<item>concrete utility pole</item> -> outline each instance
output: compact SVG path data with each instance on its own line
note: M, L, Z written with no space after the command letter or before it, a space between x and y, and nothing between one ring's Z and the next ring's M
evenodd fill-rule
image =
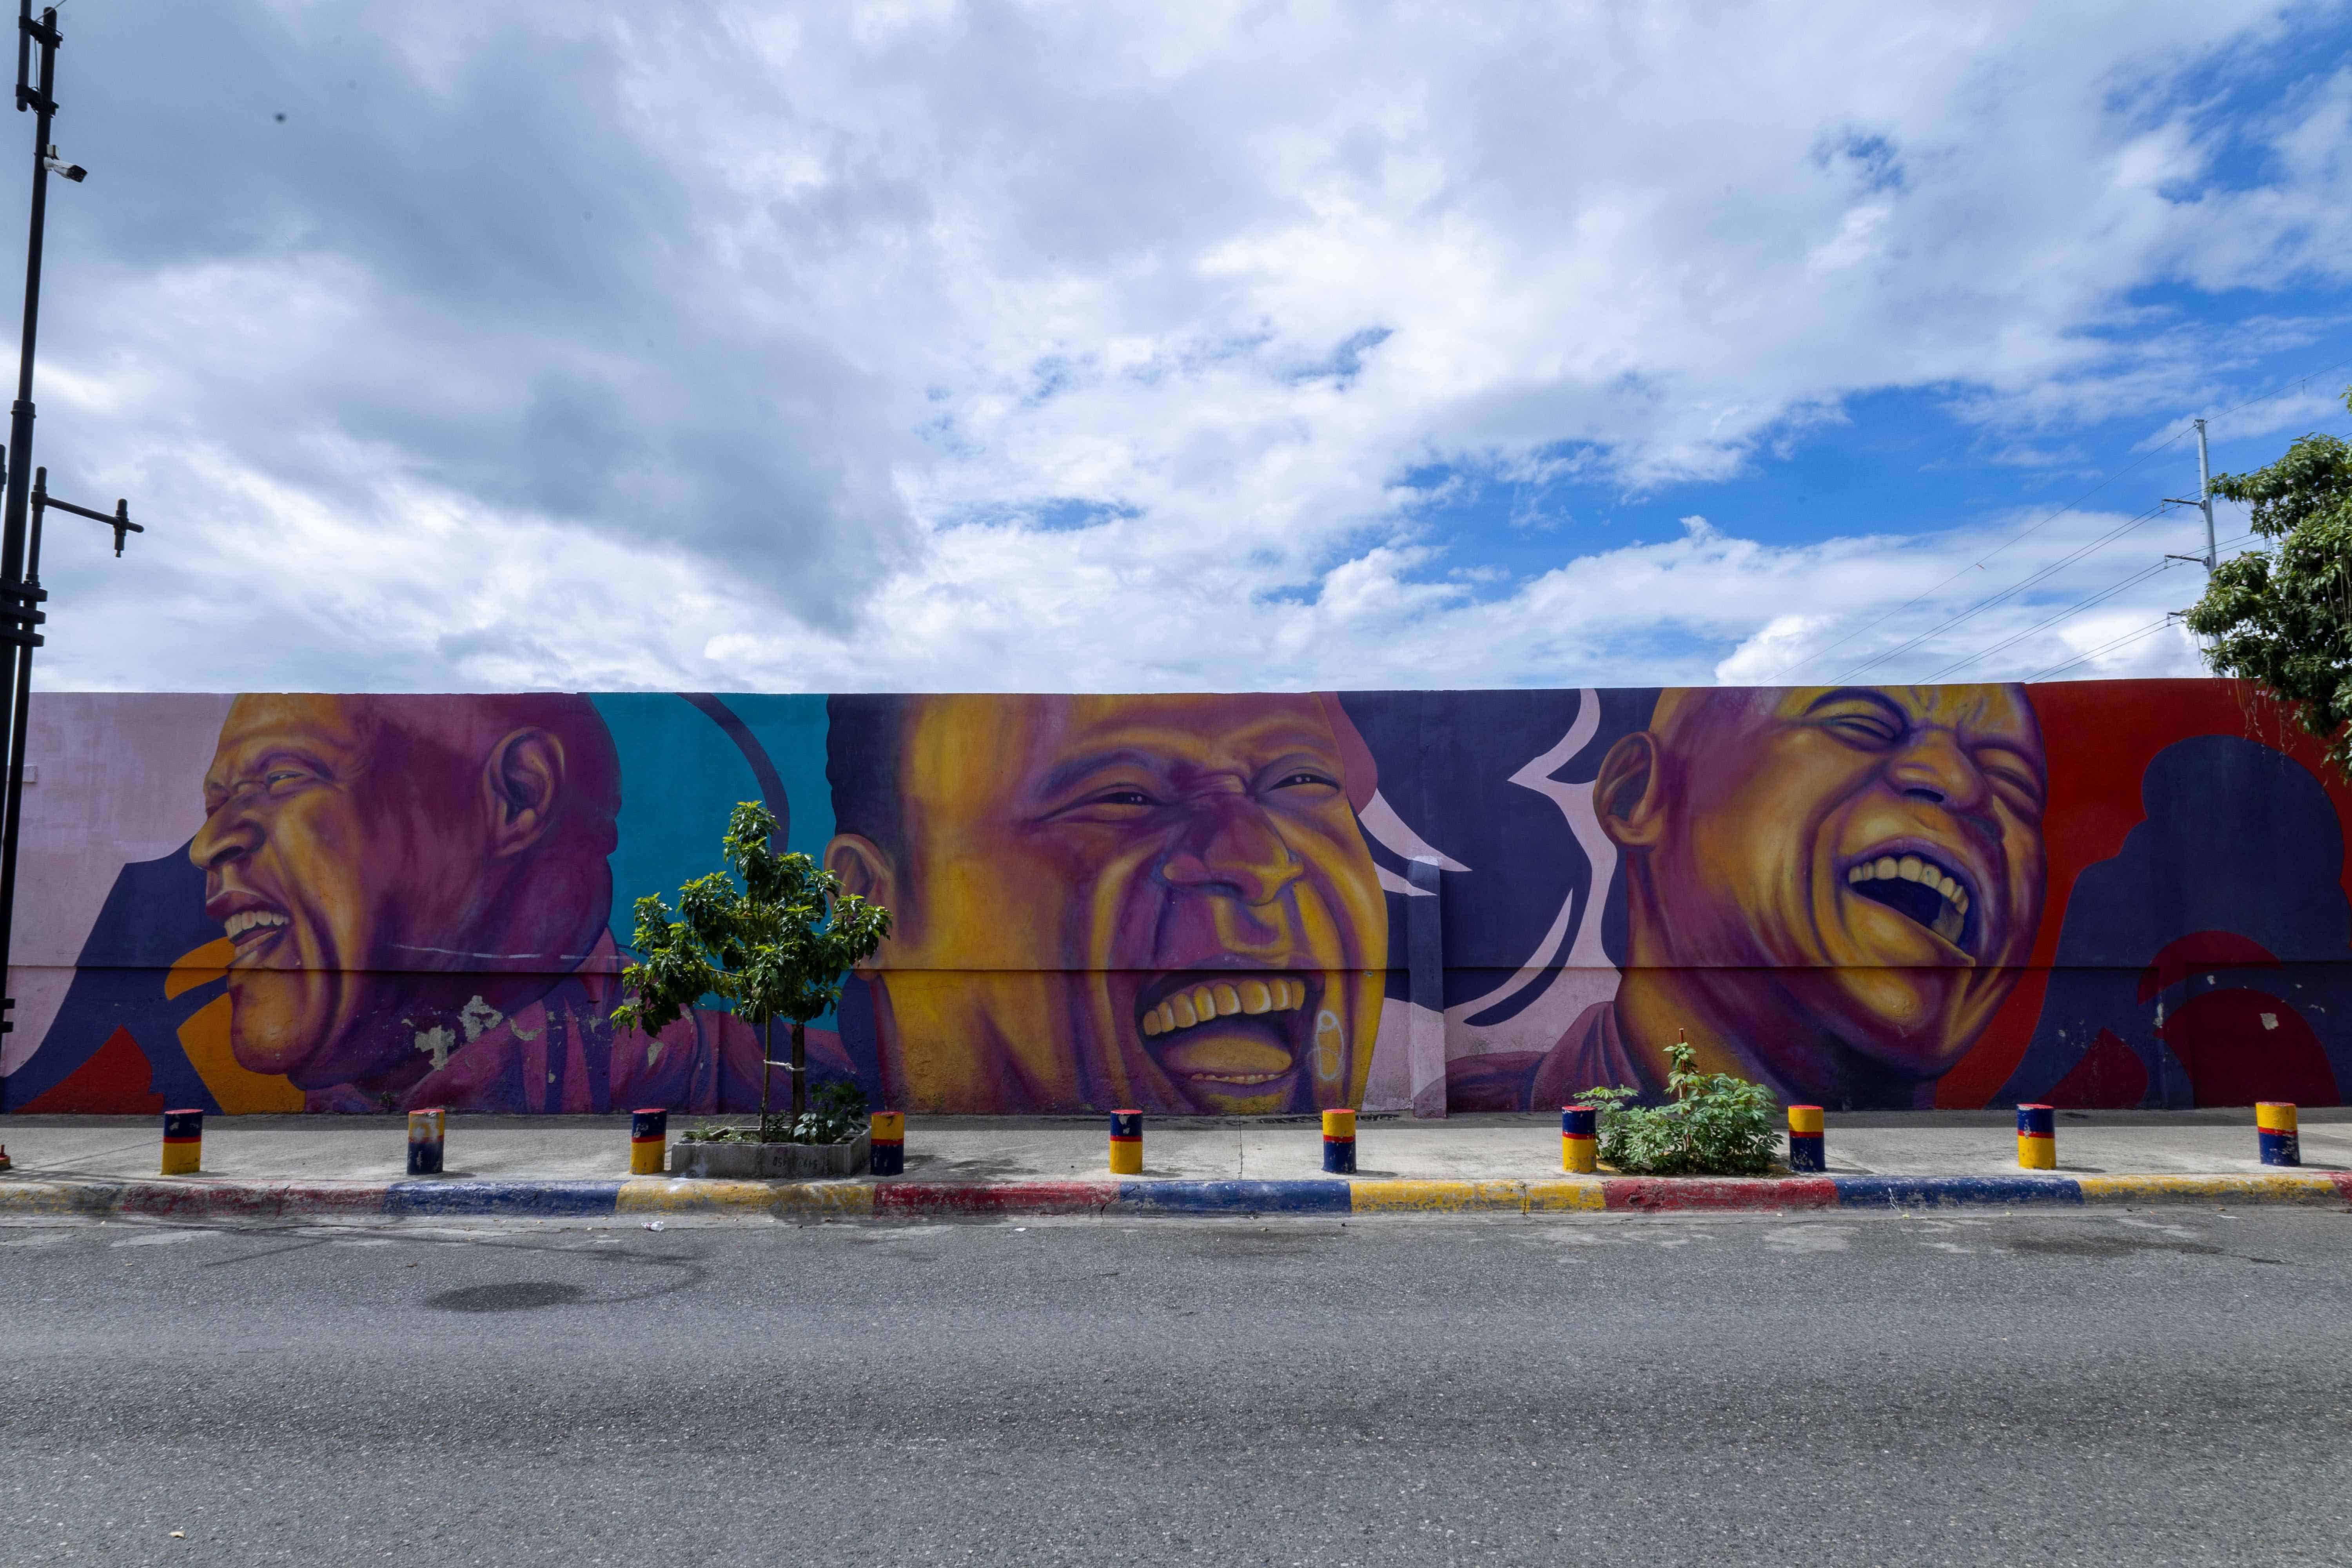
M2166 558L2202 563L2210 574L2217 565L2217 546L2212 506L2206 419L2199 418L2194 423L2197 434L2200 497L2193 501L2179 498L2165 498L2168 504L2197 505L2202 512L2206 536L2206 549L2202 556L2169 554Z
M33 19L29 0L20 0L16 109L36 111L33 176L18 385L11 413L9 444L0 459L0 482L5 484L5 515L0 517L0 690L9 698L5 805L0 805L0 991L5 990L10 958L33 654L46 640L35 628L47 620L39 606L48 597L37 577L44 514L52 508L112 526L117 557L129 533L145 531L131 520L123 500L110 515L56 499L47 492L46 469L33 468L34 369L48 174L54 172L69 182L81 183L87 170L61 160L48 136L58 107L54 98L56 52L62 41L53 6ZM13 997L0 994L0 1036L13 1030ZM33 69L32 52L38 47L37 75Z

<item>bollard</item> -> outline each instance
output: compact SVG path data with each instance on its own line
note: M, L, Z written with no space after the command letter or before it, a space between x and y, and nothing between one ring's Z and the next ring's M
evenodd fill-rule
M1108 1170L1111 1174L1140 1174L1142 1171L1142 1113L1135 1110L1120 1110L1110 1112Z
M415 1110L408 1113L408 1141L406 1171L409 1175L438 1174L443 1173L446 1112L445 1109Z
M2056 1168L2053 1107L2046 1104L2021 1104L2018 1108L2018 1164L2020 1168L2032 1170L2052 1170Z
M1596 1172L1597 1146L1597 1110L1590 1105L1570 1105L1561 1108L1562 1170L1569 1173L1589 1174Z
M1822 1107L1811 1105L1791 1105L1787 1108L1789 1141L1788 1163L1791 1173L1820 1173L1825 1171L1825 1156Z
M660 1174L666 1171L667 1151L667 1109L638 1109L632 1113L630 1158L631 1174Z
M904 1173L904 1113L897 1111L876 1111L870 1115L870 1138L869 1172L874 1176L898 1175Z
M1352 1174L1356 1172L1356 1111L1347 1109L1328 1109L1322 1111L1323 1147L1323 1170L1328 1173Z
M204 1112L200 1110L188 1109L163 1111L161 1174L197 1173L201 1167L202 1128Z
M2297 1107L2289 1102L2257 1102L2255 1110L2261 1163L2267 1165L2300 1166Z

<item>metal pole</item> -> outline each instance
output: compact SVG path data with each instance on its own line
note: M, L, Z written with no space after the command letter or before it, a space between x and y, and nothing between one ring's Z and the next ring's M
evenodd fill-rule
M34 630L37 584L26 582L28 489L33 477L34 374L51 123L54 113L55 52L59 41L54 7L45 8L37 26L31 21L29 0L20 0L18 109L33 108L36 121L25 298L17 392L12 409L4 517L0 518L0 606L14 613L13 627L20 636L5 643L11 703L5 823L0 825L0 992L8 991L16 861L32 658L38 638ZM27 43L39 47L38 84L30 90L25 79ZM13 994L0 994L0 1036L13 1029Z
M2203 515L2207 538L2207 548L2204 560L2209 574L2216 568L2217 552L2210 483L2206 420L2200 418L2194 422L2197 432L2200 485L2199 503Z

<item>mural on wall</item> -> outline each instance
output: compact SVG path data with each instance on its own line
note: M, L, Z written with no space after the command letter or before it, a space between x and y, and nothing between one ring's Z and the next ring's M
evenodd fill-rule
M879 1104L929 1111L1297 1114L1337 1104L1444 1112L1545 1110L1599 1082L1664 1089L1665 1047L1685 1034L1708 1065L1761 1079L1785 1099L1847 1107L1982 1106L2036 1097L2075 1108L2337 1101L2352 1068L2352 918L2343 833L2352 793L2318 768L2316 748L2248 689L2221 680L2010 686L1103 696L37 696L14 987L20 1023L0 1062L9 1111L390 1110L433 1105L480 1111L744 1110L760 1098L757 1036L714 1005L651 1037L611 1025L632 900L709 869L729 806L765 799L787 840L895 912L895 934L808 1039L818 1077L856 1077Z

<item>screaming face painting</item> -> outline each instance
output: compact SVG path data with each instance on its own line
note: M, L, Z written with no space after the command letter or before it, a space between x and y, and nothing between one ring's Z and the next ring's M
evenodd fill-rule
M2344 790L2290 725L2229 682L1953 687L1093 696L40 696L32 730L46 814L28 818L25 907L55 916L17 932L19 1017L0 1079L11 1110L725 1110L756 1103L762 1068L752 1033L714 1005L649 1038L611 1026L630 900L709 869L728 806L759 797L852 889L893 909L896 931L809 1040L819 1077L857 1077L878 1103L920 1112L1298 1114L1330 1106L1539 1111L1601 1082L1664 1090L1664 1047L1686 1034L1706 1065L1761 1079L1786 1100L1843 1106L1988 1105L2026 1094L2077 1104L2184 1105L2290 1084L2302 1103L2333 1101L2352 1064L2352 903L2344 891Z

